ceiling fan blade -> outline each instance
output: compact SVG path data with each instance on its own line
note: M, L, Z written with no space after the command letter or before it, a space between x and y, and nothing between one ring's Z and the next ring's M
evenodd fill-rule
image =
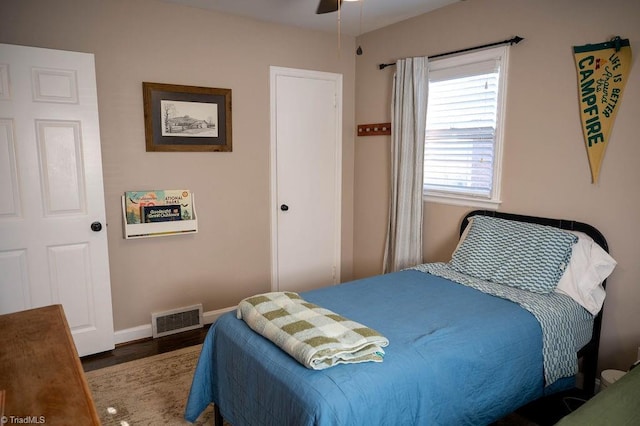
M329 13L337 11L339 6L338 1L341 5L342 1L343 0L320 0L318 6L316 13L317 14L322 14Z

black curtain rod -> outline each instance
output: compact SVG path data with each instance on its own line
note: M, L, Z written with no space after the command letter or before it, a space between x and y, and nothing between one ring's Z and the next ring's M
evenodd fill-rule
M524 39L518 36L516 36L511 39L506 40L482 45L468 48L439 54L428 56L428 59L432 59L444 56L476 50L496 46L506 44L511 44L509 45L517 44ZM396 65L396 63L388 63L386 64L380 64L379 69L381 70L387 67Z

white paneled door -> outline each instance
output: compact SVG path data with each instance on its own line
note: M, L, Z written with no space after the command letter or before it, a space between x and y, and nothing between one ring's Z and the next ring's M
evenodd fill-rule
M91 54L0 44L0 314L8 313L53 304L62 304L80 356L113 349L114 339L99 128L94 58Z
M271 121L272 125L271 142L272 272L272 288L276 290L302 291L334 284L340 281L342 128L342 76L338 74L276 67L271 67Z

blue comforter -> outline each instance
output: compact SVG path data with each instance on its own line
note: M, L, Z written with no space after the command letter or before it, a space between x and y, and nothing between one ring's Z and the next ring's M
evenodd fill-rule
M254 332L232 312L221 316L209 331L197 366L184 417L193 422L211 401L218 405L225 419L235 426L250 425L472 425L489 424L544 394L542 335L540 325L533 315L513 302L489 295L446 279L414 270L406 270L303 293L304 299L375 329L390 340L383 363L341 365L319 371L307 369L266 339ZM555 391L574 385L570 379L557 384Z

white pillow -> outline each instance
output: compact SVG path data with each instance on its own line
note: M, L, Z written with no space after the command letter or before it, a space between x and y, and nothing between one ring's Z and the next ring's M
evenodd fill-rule
M454 253L458 250L460 246L466 238L469 232L473 222L474 217L473 216L467 219L468 223L461 235L454 251Z
M578 236L578 242L573 246L571 259L555 290L555 291L569 296L595 316L601 309L606 295L602 283L613 271L617 263L612 257L589 236L581 232L568 231Z

